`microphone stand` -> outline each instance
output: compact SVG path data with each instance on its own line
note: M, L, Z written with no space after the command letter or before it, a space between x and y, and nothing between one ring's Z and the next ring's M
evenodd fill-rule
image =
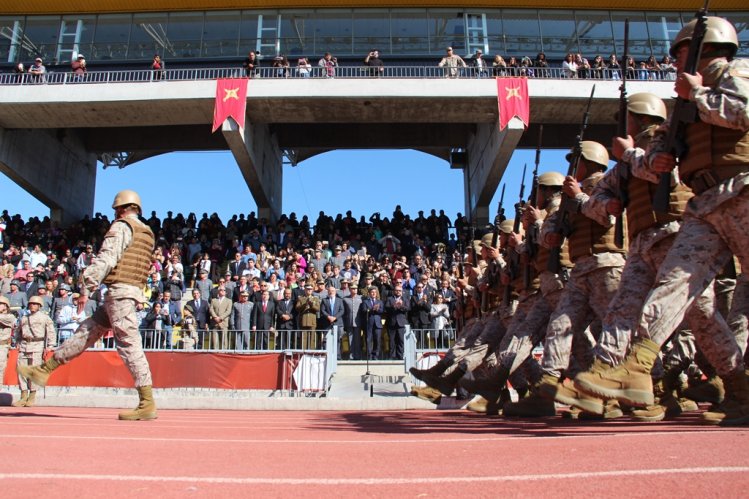
M370 397L373 397L373 391L372 376L369 367L370 355L371 357L369 342L370 344L369 323L370 311L371 310L367 309L366 314L366 321L365 338L367 354L366 361L366 371L365 375L368 379L370 390Z

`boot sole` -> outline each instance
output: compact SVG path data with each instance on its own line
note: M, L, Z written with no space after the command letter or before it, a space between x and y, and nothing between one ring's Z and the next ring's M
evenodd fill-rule
M666 413L664 412L659 415L655 416L640 416L634 415L632 416L633 420L640 422L656 422L663 421L666 417Z
M602 398L607 400L614 399L636 407L646 407L650 405L654 405L654 397L652 391L624 389L609 389L594 384L590 384L585 380L574 379L574 384L575 388L591 396Z
M603 402L598 403L594 401L574 398L568 398L562 395L558 394L553 398L559 403L579 408L587 412L599 415L603 415L604 411L604 406Z
M118 419L124 421L145 421L154 420L158 417L157 413L149 413L151 414L146 414L136 417L124 417L121 415L118 416Z

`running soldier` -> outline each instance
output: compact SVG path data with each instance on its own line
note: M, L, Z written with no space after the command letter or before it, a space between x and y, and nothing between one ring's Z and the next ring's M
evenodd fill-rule
M112 207L115 211L115 220L105 236L100 250L93 263L83 271L83 286L92 294L103 282L108 288L103 306L98 308L94 316L82 322L74 335L60 346L49 360L39 367L19 367L19 375L40 386L45 386L50 375L57 367L70 361L92 346L109 330L113 330L118 353L133 377L139 397L139 403L136 408L119 414L120 420L151 420L157 417L156 405L153 399L151 371L143 351L136 313L136 303L146 301L143 293L151 263L151 258L154 246L154 237L149 227L138 220L142 210L140 197L133 191L125 190L116 194Z
M695 194L685 210L681 229L658 271L655 288L648 294L630 353L619 366L600 371L580 373L575 380L575 386L588 394L605 398L615 398L637 406L652 404L652 383L650 372L661 347L679 325L691 306L702 306L699 298L734 254L738 257L744 276L749 275L749 233L741 229L749 218L749 113L749 61L733 59L738 47L737 32L727 20L709 16L695 75L684 72L696 19L684 26L673 42L670 51L676 60L677 74L675 90L679 97L696 105L700 120L685 125L688 150L678 161L678 174ZM740 349L726 323L718 313L714 319L723 333L712 342L720 360L715 366L725 385L725 400L718 408L703 415L705 421L712 424L736 425L749 423L749 386ZM658 129L646 153L645 162L655 172L669 175L677 162L664 139L668 126Z

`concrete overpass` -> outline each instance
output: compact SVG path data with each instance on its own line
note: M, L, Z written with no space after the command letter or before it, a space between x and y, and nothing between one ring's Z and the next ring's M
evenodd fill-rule
M93 211L97 159L111 153L127 152L130 161L174 151L231 149L262 215L275 219L282 211L282 157L285 152L295 163L328 150L378 148L420 150L447 160L452 159L452 167L464 169L465 210L479 222L489 221L489 204L515 148L534 148L538 124L544 124L544 148L567 148L573 143L592 84L597 84L587 137L608 144L616 126L613 117L618 105L619 81L607 80L530 79L531 127L525 132L519 120L512 120L506 130L499 131L495 80L491 79L398 78L366 79L286 79L258 78L249 81L246 128L242 130L229 118L220 133L210 134L215 90L215 79L177 81L28 85L0 85L0 170L52 209L52 217L65 225ZM631 81L627 92L651 91L666 99L671 98L673 82Z

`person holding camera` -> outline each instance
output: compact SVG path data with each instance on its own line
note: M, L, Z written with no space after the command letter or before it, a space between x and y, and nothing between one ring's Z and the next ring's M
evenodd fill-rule
M372 49L365 58L364 61L365 66L368 66L369 70L369 77L381 77L384 73L384 65L383 61L379 58L379 51L375 49Z
M318 66L322 68L322 73L324 77L329 78L333 78L336 76L337 58L332 56L330 52L326 52L323 57L318 61Z
M71 70L74 74L74 81L78 82L82 82L84 79L87 71L86 62L85 58L83 54L78 54L77 59L71 62Z

